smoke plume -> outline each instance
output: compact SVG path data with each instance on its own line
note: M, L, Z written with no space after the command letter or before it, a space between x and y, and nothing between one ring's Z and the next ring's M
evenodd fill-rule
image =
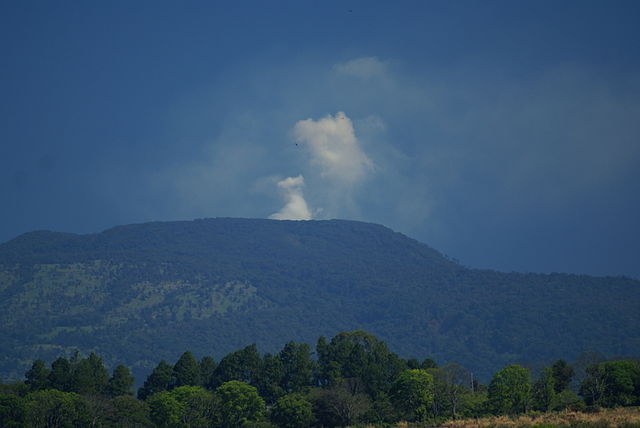
M303 196L304 179L302 175L298 175L297 177L288 177L278 182L277 184L281 191L285 200L285 206L279 211L269 216L270 219L283 220L308 220L312 219L312 215Z
M305 144L309 150L312 164L317 165L320 169L322 177L331 180L333 184L346 188L350 188L364 178L366 174L373 166L372 162L363 151L355 135L351 120L341 111L334 116L329 115L317 121L310 119L302 120L296 123L293 130L294 137L297 142Z

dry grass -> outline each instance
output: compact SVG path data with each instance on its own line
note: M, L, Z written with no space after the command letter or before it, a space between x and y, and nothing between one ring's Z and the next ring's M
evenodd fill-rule
M511 417L503 416L488 417L476 419L471 419L448 421L440 425L444 428L484 428L489 427L512 428L539 425L543 425L559 427L594 427L603 428L607 427L614 428L625 426L636 426L640 428L640 408L635 407L631 408L607 409L594 413L587 413L571 411L556 412L528 415L520 415Z
M474 419L467 419L453 420L442 423L436 428L550 428L554 427L561 428L640 428L640 407L629 407L616 409L604 409L595 413L588 413L569 411L511 416L497 416ZM414 424L400 421L394 428L435 428L434 424ZM376 428L373 424L365 428Z

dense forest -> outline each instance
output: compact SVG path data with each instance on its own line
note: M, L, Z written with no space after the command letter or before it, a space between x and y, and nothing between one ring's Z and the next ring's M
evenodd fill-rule
M121 226L97 234L81 235L41 231L24 234L0 246L0 377L7 381L20 379L36 359L51 361L61 355L97 353L109 367L125 363L140 383L154 368L158 360L175 361L185 350L219 359L251 342L275 355L288 340L311 343L319 336L331 337L341 331L365 330L385 341L403 357L429 356L440 364L455 361L469 368L480 381L487 383L495 371L513 362L541 363L555 359L571 360L585 350L595 350L609 357L640 356L640 281L622 277L597 278L583 275L507 273L467 268L424 244L379 225L350 221L285 221L222 218L177 222L160 222Z
M261 354L254 344L227 354L218 362L208 355L197 359L192 352L186 351L173 363L160 360L134 395L134 379L129 368L118 364L110 374L97 354L60 356L48 365L42 360L35 360L21 381L0 385L0 427L217 427L224 428L273 427L290 428L364 426L390 426L402 420L433 426L450 419L488 415L514 415L533 411L546 412L570 408L585 411L600 407L640 406L640 360L601 361L602 357L594 353L586 354L573 364L558 360L538 371L534 377L529 369L513 364L504 367L494 373L487 386L478 382L469 370L454 362L440 367L431 359L418 360L401 358L376 337L363 331L341 332L329 341L322 336L317 340L314 353L307 343L288 342L279 352Z

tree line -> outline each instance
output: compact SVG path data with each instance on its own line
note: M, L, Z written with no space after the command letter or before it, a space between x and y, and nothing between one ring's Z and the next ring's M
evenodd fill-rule
M175 363L160 361L137 391L133 391L134 379L126 365L119 365L109 374L98 354L60 356L48 366L43 360L36 360L25 374L25 381L0 386L0 427L169 427L280 428L339 427L361 424L388 425L399 421L436 422L454 418L559 410L569 408L580 410L592 406L610 407L640 405L640 360L599 361L595 357L579 376L572 366L561 359L544 368L534 380L529 369L513 364L495 372L488 385L482 385L466 368L454 363L439 366L432 360L403 359L389 350L384 342L363 331L341 332L328 341L323 337L318 338L314 354L309 344L289 342L276 354L260 354L255 344L230 353L217 362L208 355L199 360L189 351L184 352Z

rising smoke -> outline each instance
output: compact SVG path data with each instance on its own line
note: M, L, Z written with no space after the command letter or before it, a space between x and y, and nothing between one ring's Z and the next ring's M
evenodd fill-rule
M302 175L286 178L278 182L277 184L282 193L285 200L285 204L283 208L276 213L272 214L269 218L279 220L308 220L312 219L312 215L303 196L304 179Z
M352 189L365 178L367 173L373 169L373 163L363 151L355 134L352 122L343 112L339 112L334 116L329 115L317 121L310 119L298 121L292 130L295 141L301 145L309 156L310 174L318 173L325 186L330 186L332 191L322 193L332 195L332 201L327 201L333 205L348 198ZM286 204L281 210L269 217L273 219L293 219L298 220L311 219L312 215L303 196L302 189L304 182L303 175L295 177L290 177L278 182L278 186L284 193Z

